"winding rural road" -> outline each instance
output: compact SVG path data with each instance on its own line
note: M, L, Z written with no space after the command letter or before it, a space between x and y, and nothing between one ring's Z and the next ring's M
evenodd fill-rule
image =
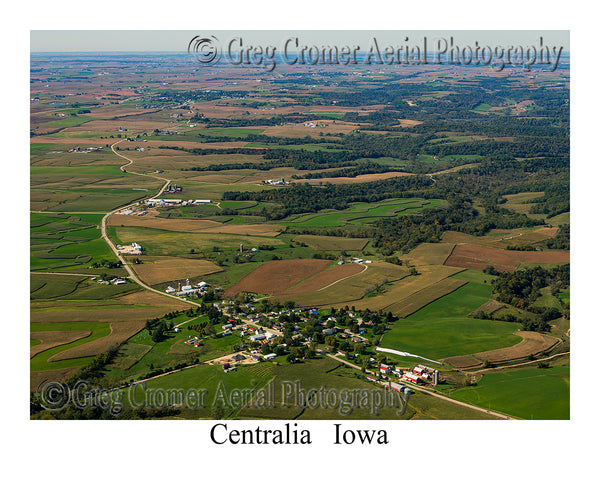
M104 215L101 222L101 227L102 237L107 243L116 256L123 264L131 279L143 288L149 291L174 299L178 300L185 304L199 306L200 304L171 295L153 288L141 281L137 276L131 267L121 256L118 250L107 234L107 221L108 217L126 208L135 205L139 200L128 205L119 207ZM491 415L504 419L513 419L515 418L478 407L438 394L427 389L410 384L409 387L438 398L473 410ZM126 140L121 140L111 145L111 150L118 156L124 159L128 162L120 167L123 172L143 176L160 179L165 181L165 183L157 194L149 198L154 199L160 196L172 180L147 174L128 171L124 168L134 163L132 159L128 158L115 150L115 146ZM360 370L361 368L345 360L328 353L326 355L340 362ZM365 272L368 267L363 270L355 275ZM245 321L246 324L253 324L253 322ZM279 335L279 332L272 331L275 333ZM271 329L265 329L267 332ZM191 366L185 368L191 368Z
M139 202L137 199L136 201L124 206L121 206L105 214L101 221L101 233L102 237L107 243L117 258L123 265L129 275L129 278L146 290L180 301L185 304L199 306L200 304L192 301L183 299L153 288L141 281L135 273L131 266L121 256L119 251L107 234L107 220L109 216L129 207L133 206ZM171 180L165 178L147 174L133 172L125 170L126 166L131 165L134 161L115 151L115 146L126 140L121 140L110 146L114 154L128 161L128 163L121 166L120 168L123 172L143 176L165 180L164 184L157 194L148 199L154 199L160 196L171 182Z

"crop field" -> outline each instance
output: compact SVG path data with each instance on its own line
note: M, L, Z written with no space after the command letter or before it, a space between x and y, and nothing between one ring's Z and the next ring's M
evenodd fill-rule
M225 224L221 222L207 219L181 218L161 218L150 214L143 216L114 214L107 219L110 226L131 227L141 227L174 232L189 233L218 233L238 235L247 235L271 237L275 237L281 233L282 227L278 225L266 224ZM227 220L227 217L216 217L220 219Z
M520 338L512 334L519 328L518 324L504 322L469 318L468 314L487 301L490 297L491 286L471 282L422 308L408 317L395 322L391 329L384 335L381 346L411 353L433 359L438 359L507 347L519 342Z
M415 266L424 265L443 265L445 261L452 251L454 245L449 243L424 243L419 245L407 254L401 257L403 261L407 261L411 265Z
M487 361L491 363L499 363L526 358L530 355L535 355L548 350L555 346L560 341L556 338L536 332L525 331L515 333L524 339L519 343L510 347L473 354L476 358L483 361Z
M408 275L408 269L404 267L384 262L373 262L362 272L353 275L327 287L313 292L289 294L283 292L275 297L277 300L282 301L292 300L302 306L319 306L332 305L338 307L352 304L351 302L358 300L374 290L379 286L389 282L393 282L402 279Z
M161 257L143 256L143 264L134 264L132 267L141 280L147 284L153 285L171 281L184 280L187 278L195 278L217 272L224 270L223 269L206 260L175 257Z
M68 275L33 273L30 275L31 281L31 287L30 298L33 300L44 300L48 299L63 300L83 300L106 299L133 292L139 289L137 285L130 283L122 285L104 285L91 280L89 276L85 275Z
M417 309L439 297L456 289L464 282L453 279L445 280L460 271L460 269L438 265L420 267L418 275L405 275L397 281L389 279L395 283L385 287L385 290L376 296L370 296L359 301L350 303L357 309L366 309L383 310L395 312L408 312L413 308Z
M442 239L443 243L458 244L463 243L471 245L476 245L500 248L504 248L509 245L528 245L554 237L559 229L555 227L536 227L528 229L523 228L521 229L503 230L495 229L483 236L476 236L465 234L460 232L448 231L444 232Z
M178 233L148 228L128 227L116 227L116 235L120 244L128 244L136 242L142 245L150 255L163 255L167 256L189 254L190 250L201 251L210 250L214 247L225 249L239 249L239 245L243 244L245 248L257 247L261 245L284 245L281 241L275 238L260 236L255 236L232 234L192 233ZM252 231L252 225L239 225Z
M341 177L321 178L305 179L301 180L301 183L307 183L313 185L318 185L322 183L339 184L349 184L369 182L404 176L414 175L411 173L397 171L399 172L390 172L367 174L358 175L354 177Z
M474 404L484 408L491 408L524 419L570 419L569 387L570 379L569 366L556 366L546 369L530 368L511 371L485 374L476 386L466 387L451 394L452 398Z
M225 291L225 296L234 296L241 292L249 292L269 294L273 294L280 293L304 280L320 272L331 265L331 261L327 260L310 259L302 260L290 260L272 261L262 265L254 270L234 286Z
M338 265L328 268L284 291L285 294L290 294L312 292L324 289L333 284L349 277L359 274L367 269L367 265L353 264L346 264L342 265Z
M321 213L303 215L291 221L285 222L286 225L297 227L325 227L342 226L348 223L371 223L382 217L391 217L417 213L425 208L431 208L439 205L440 201L436 200L431 201L415 199L396 199L373 203L357 203L345 210L337 211L325 211Z
M39 353L57 346L68 344L88 336L92 333L90 330L73 330L69 331L31 331L30 336L31 340L38 342L30 347L30 357L33 357Z
M451 254L443 265L461 267L471 269L481 270L490 265L503 272L512 272L521 264L546 264L567 263L571 260L569 252L557 251L512 251L502 250L495 248L471 245L456 245Z
M361 251L370 240L362 238L349 238L328 236L308 235L299 235L293 238L294 242L303 243L315 250L325 250L340 251L344 250L349 251Z

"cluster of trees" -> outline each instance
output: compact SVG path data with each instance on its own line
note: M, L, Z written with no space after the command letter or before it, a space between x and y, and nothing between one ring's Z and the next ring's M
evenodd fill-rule
M514 306L518 308L527 309L540 295L540 289L549 286L555 289L565 288L569 286L570 282L570 265L566 264L549 268L535 267L516 270L511 273L502 273L493 282L493 292L496 298L500 301Z

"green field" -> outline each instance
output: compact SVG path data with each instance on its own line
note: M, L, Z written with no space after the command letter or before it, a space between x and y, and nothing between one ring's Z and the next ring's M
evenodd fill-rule
M416 213L426 208L431 208L440 205L441 201L437 200L405 199L393 199L375 203L357 203L344 210L338 211L324 211L321 213L302 215L290 221L282 222L283 224L300 228L303 227L330 227L343 226L349 223L361 224L364 223L372 223L383 217L390 217L399 216Z
M569 419L569 370L569 366L557 366L546 369L529 368L506 372L485 374L476 386L462 388L452 394L452 398L509 414L523 419Z
M519 324L470 318L466 316L490 299L491 287L486 284L470 282L468 284L426 306L406 318L396 321L390 330L383 336L382 346L434 359L439 359L453 356L470 354L498 348L508 347L519 342L521 338L512 334L521 326Z
M93 357L84 357L73 359L47 362L54 355L61 352L106 336L111 333L110 324L98 322L66 322L64 323L31 323L30 328L31 332L44 331L61 331L84 330L90 330L92 333L88 336L70 343L54 347L39 353L30 359L30 371L42 371L83 366L89 363Z
M148 254L157 255L175 255L188 254L191 248L200 251L210 250L214 247L225 249L238 250L241 243L246 248L257 247L261 245L283 245L282 241L275 238L239 235L225 234L180 233L154 229L134 227L116 227L116 235L120 244L126 244L137 242L144 246Z

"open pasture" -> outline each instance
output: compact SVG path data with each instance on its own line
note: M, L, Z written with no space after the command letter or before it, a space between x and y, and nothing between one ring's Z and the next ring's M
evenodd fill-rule
M570 369L568 365L552 367L548 369L529 368L493 373L486 373L476 386L465 387L451 394L452 398L486 408L490 407L498 411L524 419L550 420L570 419L570 402L569 397Z
M392 327L383 337L382 346L434 359L438 359L507 347L519 342L520 338L512 334L519 328L518 324L504 322L469 318L468 314L487 301L491 293L490 285L471 283L465 285L422 308L408 317L395 322Z

